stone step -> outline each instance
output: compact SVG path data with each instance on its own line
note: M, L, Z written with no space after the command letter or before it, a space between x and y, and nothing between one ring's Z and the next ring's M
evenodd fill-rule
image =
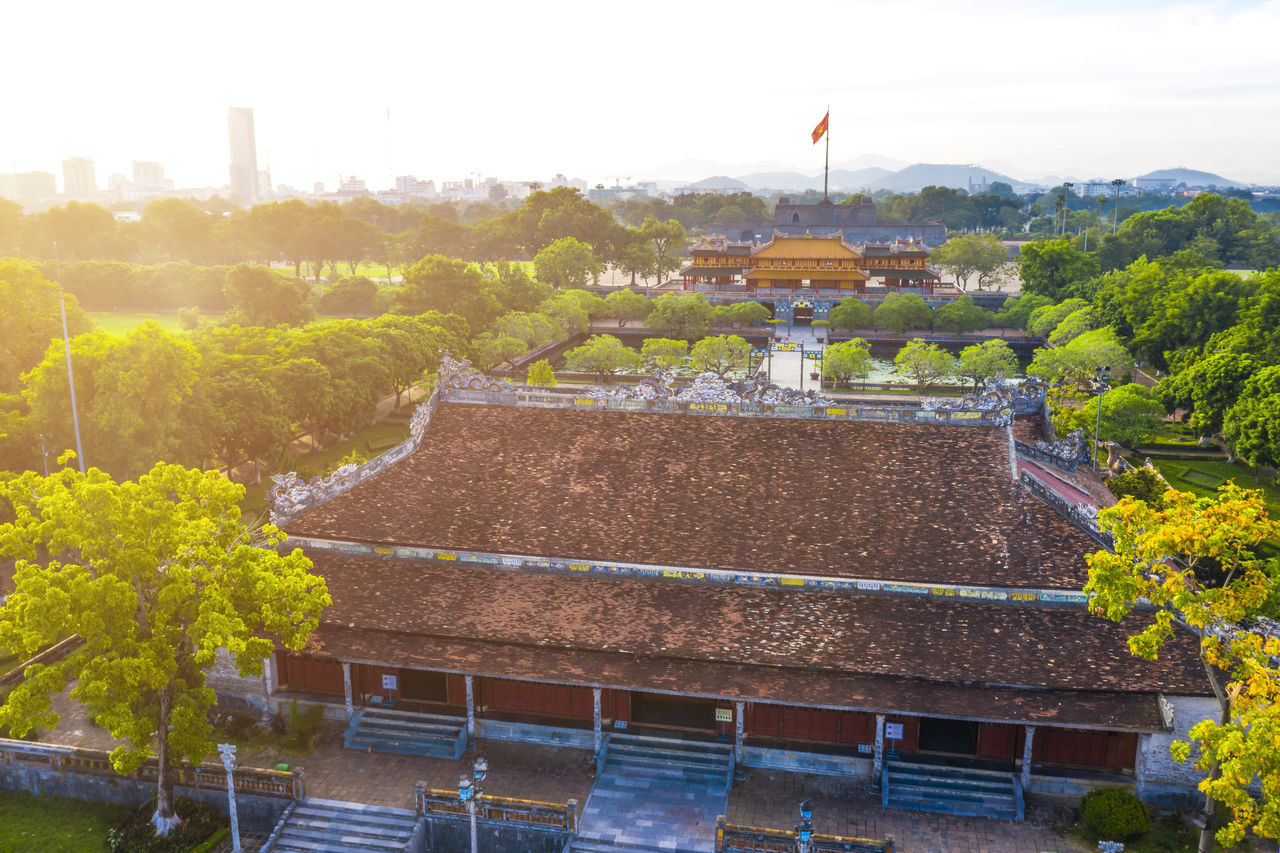
M683 779L690 781L703 781L724 785L728 776L728 764L718 768L684 764L660 757L650 758L635 756L617 759L607 755L604 767L605 772L626 776L640 776Z
M620 745L641 744L660 749L675 749L686 752L695 752L716 753L726 755L732 754L732 745L711 741L689 740L677 738L667 738L651 735L643 735L628 733L615 732L610 735L610 745Z
M1007 775L1004 779L989 779L985 777L971 779L902 773L891 770L888 775L891 788L904 787L915 787L925 789L969 790L979 792L1009 793L1011 781Z
M944 809L940 809L935 801L925 799L891 796L889 804L891 808L909 811L932 813L941 813L965 816L1013 821L1017 819L1014 807L1003 808L974 804L955 803Z
M457 758L465 743L465 730L466 722L465 718L406 712L375 708L363 708L353 719L344 736L345 747L373 751L439 757Z
M384 851L388 853L400 853L413 835L417 818L413 811L360 804L308 798L297 805L282 828L271 853L348 853L352 851Z
M693 751L669 747L624 742L618 743L611 742L609 746L610 755L626 755L655 756L667 757L689 763L696 763L708 766L727 766L731 755L729 751L722 753L715 753L700 751Z
M964 803L987 806L994 808L1013 808L1013 795L1011 790L1003 793L979 793L957 790L950 791L938 789L922 789L909 786L892 788L890 794L890 803L900 798L936 801L941 804Z
M570 853L692 853L682 848L661 847L637 844L631 844L603 839L576 838L571 844Z
M358 725L358 729L362 731L396 733L430 733L456 736L466 725L452 725L431 721L418 722L403 720L395 720L373 719L363 718Z
M992 770L981 768L974 768L956 767L938 764L907 762L893 760L886 763L887 768L892 772L913 773L920 773L950 778L964 778L973 779L982 777L995 779L1006 780L1010 778L1010 771Z

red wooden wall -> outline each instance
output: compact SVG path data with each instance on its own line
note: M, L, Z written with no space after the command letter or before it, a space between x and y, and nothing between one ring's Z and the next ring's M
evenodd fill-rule
M594 715L594 702L591 688L492 678L478 678L475 683L478 693L476 704L490 711L592 720ZM602 713L604 713L604 703L602 695Z
M1134 769L1139 735L1135 733L1103 732L1038 727L1035 732L1032 745L1033 763L1054 763L1125 769Z
M745 718L745 730L747 734L774 739L815 741L834 744L873 743L875 734L875 715L846 711L839 711L757 703L747 703Z

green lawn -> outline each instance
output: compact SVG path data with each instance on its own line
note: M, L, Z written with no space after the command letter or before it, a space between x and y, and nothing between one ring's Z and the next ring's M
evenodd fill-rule
M105 837L107 830L124 817L129 809L106 804L36 796L23 792L0 791L0 853L44 853L48 851L66 851L70 853L99 853L106 850Z
M1270 514L1274 517L1280 517L1280 489L1274 481L1256 480L1252 469L1238 462L1230 463L1223 461L1191 459L1171 459L1151 457L1153 463L1173 488L1203 496L1215 495L1219 484L1234 479L1237 485L1245 488L1262 490Z
M170 332L177 333L185 331L179 321L177 313L134 312L120 311L95 311L86 313L97 325L98 330L114 335L121 336L148 321L154 321ZM202 323L217 322L222 318L221 314L202 314L200 316Z
M335 466L337 462L355 452L370 458L379 455L410 436L407 421L397 422L381 422L358 431L352 440L328 444L318 453L304 453L299 456L289 456L279 468L278 472L298 471L306 479L316 476ZM240 505L246 518L253 518L266 510L268 493L272 485L269 474L264 469L261 485L246 484L246 496Z

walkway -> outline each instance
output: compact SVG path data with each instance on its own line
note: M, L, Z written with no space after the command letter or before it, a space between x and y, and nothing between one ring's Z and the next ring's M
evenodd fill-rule
M820 380L810 379L810 373L819 371L820 361L809 359L802 359L802 352L798 349L790 352L773 352L771 359L767 358L762 366L769 370L772 382L783 387L796 388L807 391L819 391ZM800 325L792 328L789 334L779 329L774 342L775 351L779 344L791 344L802 345L805 352L820 351L825 347L817 341L818 329L807 325Z
M710 853L714 850L716 817L726 812L726 796L724 792L702 784L659 779L633 778L607 773L596 782L581 818L580 838L683 851Z

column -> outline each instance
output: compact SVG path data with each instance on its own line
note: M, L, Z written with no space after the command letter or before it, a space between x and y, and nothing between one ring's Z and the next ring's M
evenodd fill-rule
M593 741L595 754L598 755L600 751L602 743L602 711L601 707L602 689L598 687L592 688L593 696Z
M745 705L745 701L736 701L735 706L735 763L740 766L744 759Z
M1021 773L1021 782L1024 792L1029 787L1031 774L1032 762L1033 740L1035 730L1035 726L1025 726L1025 735Z
M1136 794L1141 800L1145 796L1148 771L1148 759L1147 754L1151 746L1152 737L1150 733L1139 734L1135 768L1135 782Z
M469 739L474 739L475 735L475 714L474 693L473 676L469 674L464 675L465 685L467 723L467 733Z
M353 696L351 674L351 663L343 661L341 664L343 672L345 711L347 719L349 720L354 716Z
M876 714L876 728L874 744L873 765L872 771L873 777L872 781L874 786L878 786L880 781L881 771L883 767L884 734L885 724L885 715L881 714Z
M278 670L275 663L274 655L270 655L264 659L264 691L267 696L275 695L279 687L279 683Z

